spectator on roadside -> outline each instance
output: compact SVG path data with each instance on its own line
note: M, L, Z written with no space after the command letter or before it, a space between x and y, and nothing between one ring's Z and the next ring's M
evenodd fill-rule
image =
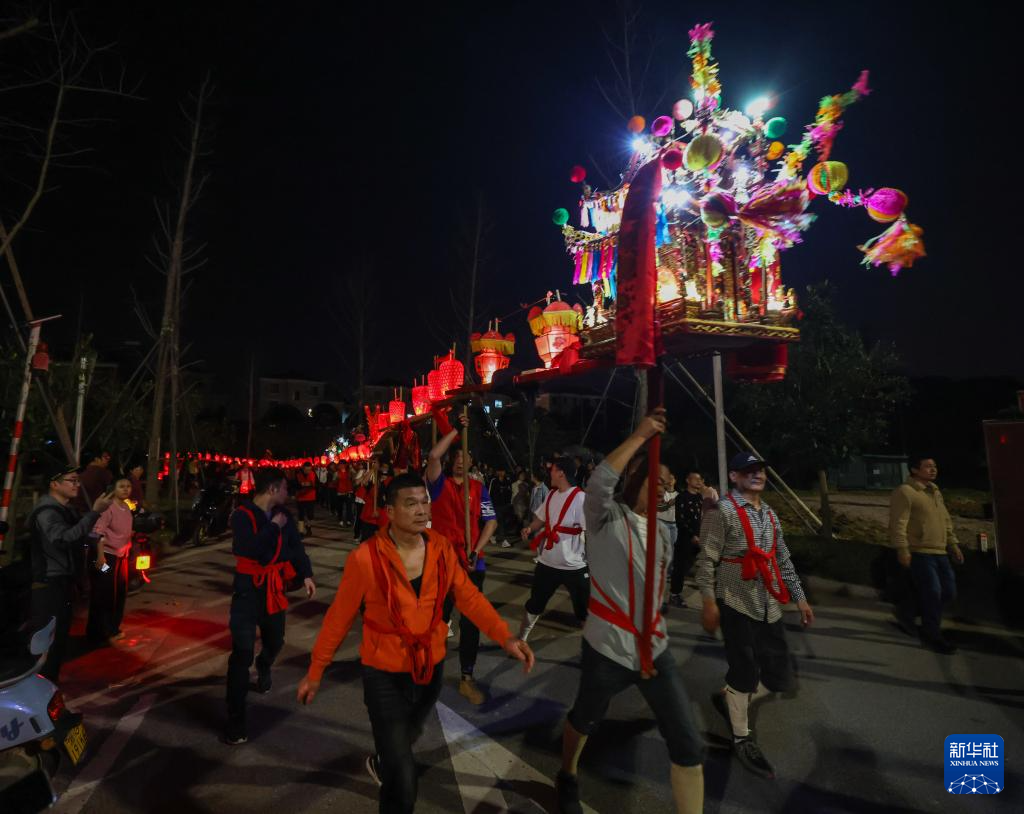
M675 476L666 468L667 481L665 490L660 497L657 508L658 521L669 531L670 545L674 553L678 535L675 504L678 493L675 488L676 484ZM667 597L661 607L661 614L668 613L669 603Z
M342 461L337 468L335 484L336 496L336 516L341 527L350 527L352 520L352 499L354 488L353 474L350 465Z
M90 597L89 612L86 634L90 641L97 644L104 644L125 638L120 628L124 613L129 574L129 555L131 550L133 518L132 511L125 501L129 499L132 485L129 477L121 477L115 483L113 501L100 516L93 529L92 536L97 537L97 556L94 568L90 569Z
M676 521L678 531L671 571L669 605L685 609L686 605L682 595L684 579L692 566L700 550L700 533L703 511L705 483L702 474L695 470L688 470L685 477L685 487L677 496L675 501Z
M527 477L525 470L519 468L513 486L512 504L517 523L520 527L530 522L530 516L529 509L531 492L532 488Z
M514 512L512 506L512 482L507 476L505 468L502 464L496 468L494 477L490 482L488 488L498 521L498 529L494 539L505 549L511 546L510 538L514 537L515 531L513 527L514 519Z
M111 504L111 498L102 494L98 495L87 512L82 517L69 505L79 494L81 469L77 466L55 465L50 473L48 494L40 499L29 516L26 525L31 534L31 567L32 571L31 614L35 623L42 626L53 616L56 620L55 637L40 674L57 684L72 621L72 599L77 563L82 561L88 537L100 516Z
M144 473L144 465L142 461L134 458L130 463L127 470L129 479L131 484L131 489L129 499L141 507L144 500L144 493L142 481Z
M312 533L312 522L314 518L318 483L311 462L307 460L302 465L300 470L296 475L297 482L295 496L297 507L297 523L300 535L305 536Z
M549 490L546 482L548 475L546 468L539 468L534 470L531 477L532 487L530 501L529 512L531 516L535 515L537 509L541 507L546 499Z
M920 637L924 646L943 654L955 654L956 648L941 632L942 607L956 597L956 581L949 557L962 564L963 556L941 493L935 483L938 471L935 459L922 455L914 455L908 459L910 474L905 483L895 489L891 495L889 524L890 544L896 551L899 564L910 571L922 622ZM904 624L914 624L905 604L896 612Z
M80 487L76 496L73 500L73 508L82 513L87 512L93 501L109 490L113 483L113 475L110 471L111 452L107 451L83 454L81 459L89 462L82 471L80 477Z

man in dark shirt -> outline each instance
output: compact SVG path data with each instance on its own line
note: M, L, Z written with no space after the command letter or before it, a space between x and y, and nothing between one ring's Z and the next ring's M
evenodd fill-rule
M82 456L82 460L89 460L88 464L80 474L80 488L76 497L72 502L73 507L82 513L87 512L93 501L105 493L112 487L114 478L110 468L111 454L107 451L102 451L97 454L86 454Z
M685 488L680 491L676 499L676 519L678 531L675 546L671 576L669 605L684 608L686 604L682 594L684 579L692 566L700 549L700 542L699 538L706 484L701 473L695 470L689 470L685 478Z
M50 474L48 495L42 497L33 509L27 522L31 535L31 562L32 572L31 611L33 620L40 625L47 623L52 616L56 619L55 638L40 674L57 684L72 620L72 596L77 563L81 561L88 536L100 515L112 502L109 496L98 494L91 504L91 510L80 516L69 504L78 496L80 489L80 467L56 465Z
M271 667L284 642L285 612L288 602L284 592L287 582L297 578L303 581L307 598L312 598L315 593L311 564L305 552L296 523L282 505L288 500L287 478L282 470L268 467L257 470L254 480L254 498L241 502L231 518L236 569L229 624L232 636L232 650L228 665L227 682L228 723L222 740L231 746L247 742L246 711L246 696L249 689L249 671L255 656L256 627L260 628L261 652L255 659L258 673L256 690L263 695L271 691Z
M504 466L497 466L495 476L490 482L488 489L498 521L498 530L495 536L496 542L503 543L507 542L519 532L516 526L512 504L512 480L508 478Z

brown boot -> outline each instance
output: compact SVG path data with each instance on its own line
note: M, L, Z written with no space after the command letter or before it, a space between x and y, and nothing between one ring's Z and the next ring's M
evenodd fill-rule
M458 692L472 704L476 706L482 705L486 699L484 692L479 687L471 676L463 675L459 683Z

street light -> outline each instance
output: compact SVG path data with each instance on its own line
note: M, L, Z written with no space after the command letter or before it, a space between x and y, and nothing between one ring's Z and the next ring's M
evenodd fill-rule
M773 105L773 101L770 96L764 95L758 97L753 100L746 106L745 111L752 119L760 119Z

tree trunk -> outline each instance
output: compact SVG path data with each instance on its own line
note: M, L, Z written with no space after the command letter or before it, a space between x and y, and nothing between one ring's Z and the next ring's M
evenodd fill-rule
M171 446L176 447L177 398L179 389L178 368L181 279L184 262L184 244L187 216L193 202L195 173L200 147L203 107L208 94L208 78L202 84L197 98L194 117L191 121L190 145L185 167L175 226L170 242L164 308L159 337L160 348L154 394L154 405L147 470L146 500L152 504L158 495L157 473L159 468L160 442L163 424L163 412L169 378L172 392L171 417ZM177 450L172 448L169 471L177 516Z
M820 517L822 525L819 533L822 538L826 540L832 540L833 536L833 517L829 497L829 489L826 469L820 469L818 472L818 484L820 500Z

